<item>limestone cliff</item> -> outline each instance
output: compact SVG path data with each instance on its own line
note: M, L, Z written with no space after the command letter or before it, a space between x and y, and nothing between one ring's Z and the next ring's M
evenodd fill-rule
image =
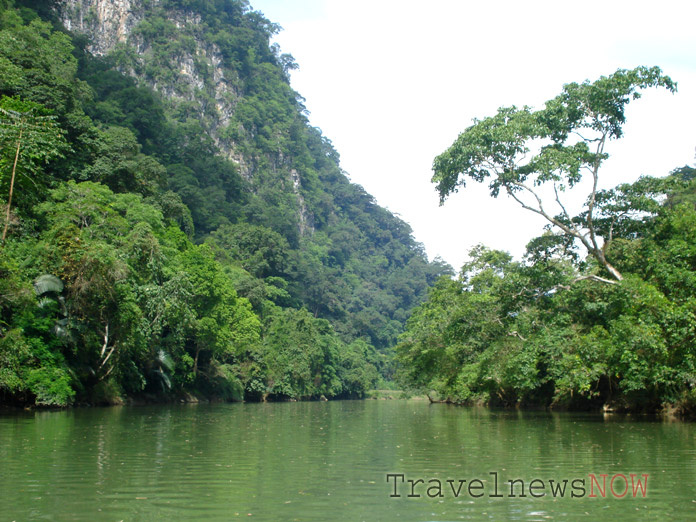
M68 30L86 35L90 40L86 50L97 56L105 56L115 52L129 59L118 64L121 71L136 77L149 85L164 96L174 109L183 104L193 104L198 112L213 116L207 129L222 153L237 161L242 168L242 174L248 177L249 173L243 158L228 140L221 139L220 131L229 125L239 96L234 81L228 81L219 47L202 39L200 30L202 20L200 14L188 11L168 8L154 11L160 16L164 14L173 27L189 41L189 45L169 54L167 68L170 73L166 78L151 73L155 61L161 61L162 56L155 56L161 44L149 37L157 37L155 32L146 30L143 25L148 24L148 16L161 2L144 2L140 0L60 0L58 11L59 17Z
M227 0L222 7L204 2L175 0L59 0L57 9L59 18L68 30L88 36L87 50L94 55L112 59L119 70L160 93L169 108L171 118L180 122L196 120L214 143L220 154L236 163L241 176L251 183L255 190L269 180L258 172L263 169L274 171L274 176L296 198L297 224L301 235L314 232L314 218L305 201L303 186L307 173L288 162L281 149L291 140L288 125L278 125L279 120L287 118L288 109L301 115L296 106L300 97L290 88L287 69L295 66L289 55L280 55L278 47L270 45L270 37L279 28L249 8L247 1ZM280 103L267 103L274 98ZM279 109L287 114L274 114Z
M62 0L59 5L59 15L63 23L68 30L88 35L91 41L88 50L95 55L102 56L108 53L119 43L125 43L133 29L143 15L142 10L137 10L134 2L130 0Z

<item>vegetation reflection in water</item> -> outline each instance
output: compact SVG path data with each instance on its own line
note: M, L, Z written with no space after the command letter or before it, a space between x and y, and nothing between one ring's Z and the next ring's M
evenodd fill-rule
M460 520L495 519L540 520L568 517L579 518L639 516L643 519L684 518L696 513L693 424L657 422L639 418L535 412L531 413L461 408L414 401L351 401L299 403L192 405L161 407L124 407L10 415L0 417L0 458L4 467L0 479L0 510L8 520L225 520L251 516L258 520ZM648 497L613 499L607 487L607 498L589 498L589 493L583 498L554 498L549 494L538 498L509 495L509 480L587 479L589 474L649 474ZM442 497L428 498L426 486L416 487L420 498L409 498L408 484L399 484L400 498L391 498L395 486L385 480L388 473L404 474L406 480L483 480L486 496L474 499L464 486L458 498L445 488ZM493 473L497 473L504 498L490 498Z

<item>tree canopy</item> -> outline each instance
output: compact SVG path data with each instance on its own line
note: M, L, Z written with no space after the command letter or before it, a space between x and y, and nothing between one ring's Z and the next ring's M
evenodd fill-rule
M645 88L662 87L674 92L677 85L658 68L640 67L631 71L622 70L591 83L565 85L562 94L547 103L542 110L501 108L495 116L474 122L434 163L434 177L442 200L470 180L488 183L493 198L503 192L550 223L542 235L529 241L524 259L516 261L508 253L476 246L456 279L441 278L430 292L428 300L416 308L397 347L397 375L402 385L439 396L443 401L588 409L655 411L666 408L691 416L696 409L696 333L694 231L695 212L693 167L680 167L664 178L642 177L609 189L598 189L600 167L607 157L607 143L622 136L625 106ZM582 182L583 176L589 176L589 191L583 211L574 216L567 212L560 195ZM545 200L541 186L550 186L551 201ZM613 279L597 274L604 269Z
M606 250L614 232L610 226L603 238L596 224L597 213L601 211L597 197L600 168L608 157L607 146L609 142L622 137L626 105L641 96L641 90L652 87L661 87L675 93L677 85L657 67L639 67L632 70L619 70L594 82L572 83L565 85L561 94L546 103L543 109L508 107L500 108L496 115L478 121L461 133L453 145L434 160L432 181L436 184L441 202L460 187L465 186L467 178L479 183L488 182L491 196L497 197L502 191L526 209L543 217L554 227L579 241L614 279L621 280L623 275L607 260ZM561 194L579 183L585 174L591 176L591 187L585 201L584 212L571 216L562 201ZM537 188L550 184L555 197L553 201L545 201Z

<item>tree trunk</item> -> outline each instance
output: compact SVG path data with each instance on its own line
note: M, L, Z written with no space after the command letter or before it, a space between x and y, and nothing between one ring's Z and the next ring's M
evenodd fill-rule
M194 360L193 370L194 376L197 376L197 370L199 355L201 348L197 348Z
M621 273L607 261L603 251L598 249L594 250L594 248L591 252L594 256L607 271L618 281L622 281L623 277Z
M3 231L2 238L2 244L4 245L9 225L10 219L11 204L12 200L17 165L19 156L23 129L20 128L16 151L11 177L10 187L7 206L6 215L6 219Z

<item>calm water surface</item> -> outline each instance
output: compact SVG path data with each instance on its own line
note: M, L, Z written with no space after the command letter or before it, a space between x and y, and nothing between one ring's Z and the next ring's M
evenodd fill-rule
M390 521L509 520L696 520L696 425L593 415L505 412L436 405L414 401L353 401L335 402L121 407L0 415L0 520L138 520ZM633 498L631 487L623 499L612 496L609 481L615 475L649 474L647 497ZM590 474L608 474L604 499L594 486L595 498L590 498ZM552 497L548 480L569 480L565 498ZM569 498L572 479L586 480L585 497ZM619 495L626 490L622 477L615 478L614 491ZM510 480L525 481L524 498L518 481L510 497ZM387 473L404 474L404 484L397 478L387 483ZM535 493L547 495L534 499L528 485L537 478ZM413 498L407 480L425 480L415 487ZM468 495L468 483L480 479L472 491L479 499ZM465 480L457 498L447 480L457 488ZM435 489L439 480L444 497Z

